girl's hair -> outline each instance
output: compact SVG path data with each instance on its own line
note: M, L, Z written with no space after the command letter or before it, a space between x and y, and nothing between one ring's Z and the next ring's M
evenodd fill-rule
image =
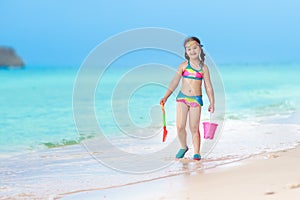
M201 62L204 63L205 59L205 54L202 48L203 44L202 46L200 40L196 37L191 37L187 38L184 42L184 48L188 42L193 41L197 41L195 42L199 43L199 46L201 50L200 57L201 58ZM185 50L185 57L188 61L190 59Z

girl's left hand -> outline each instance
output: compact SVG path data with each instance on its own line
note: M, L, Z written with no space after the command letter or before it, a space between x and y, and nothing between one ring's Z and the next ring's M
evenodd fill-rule
M209 112L213 113L214 111L214 105L209 105L208 110Z

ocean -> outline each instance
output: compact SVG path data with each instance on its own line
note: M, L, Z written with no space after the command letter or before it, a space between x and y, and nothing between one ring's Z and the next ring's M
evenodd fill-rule
M203 149L204 157L200 163L191 161L192 149L187 154L187 159L175 162L174 157L179 147L176 138L175 118L176 112L175 94L170 97L166 105L166 114L168 135L166 144L161 141L162 131L161 112L159 102L166 90L166 86L174 74L164 74L164 71L152 70L151 66L144 66L143 71L149 79L145 81L145 76L137 76L139 69L128 66L119 66L108 69L98 81L93 91L94 101L88 103L88 111L91 107L93 116L84 110L85 106L76 109L76 105L85 105L88 92L75 87L78 80L79 67L66 67L28 66L23 69L0 69L0 117L0 198L24 196L35 197L52 197L82 190L107 188L184 173L194 173L221 165L232 163L256 154L293 148L300 143L300 78L300 64L261 64L225 64L217 66L220 88L215 91L221 94L222 102L221 113L218 117L218 105L216 105L216 114L213 120L219 123L218 132L215 142L204 140L201 126L202 146L208 144L209 150ZM204 92L204 106L202 112L202 122L210 119L207 110L208 102ZM144 161L133 167L135 158ZM168 70L177 70L175 65ZM76 92L83 95L74 96ZM58 187L61 183L66 187ZM94 121L98 123L95 129ZM211 71L212 78L215 72ZM160 67L156 63L155 68ZM158 80L163 78L164 82Z

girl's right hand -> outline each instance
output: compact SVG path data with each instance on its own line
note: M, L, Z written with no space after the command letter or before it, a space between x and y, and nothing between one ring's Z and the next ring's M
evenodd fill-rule
M167 100L167 98L163 98L160 100L160 104L165 104Z

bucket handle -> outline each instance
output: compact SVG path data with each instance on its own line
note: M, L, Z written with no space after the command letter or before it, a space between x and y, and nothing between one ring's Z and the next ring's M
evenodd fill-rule
M209 123L216 124L218 123L214 122L213 121L212 119L214 114L213 112L208 112L210 113L209 122Z
M210 110L209 114L210 112L210 121L208 122L212 123L212 116L213 114Z

